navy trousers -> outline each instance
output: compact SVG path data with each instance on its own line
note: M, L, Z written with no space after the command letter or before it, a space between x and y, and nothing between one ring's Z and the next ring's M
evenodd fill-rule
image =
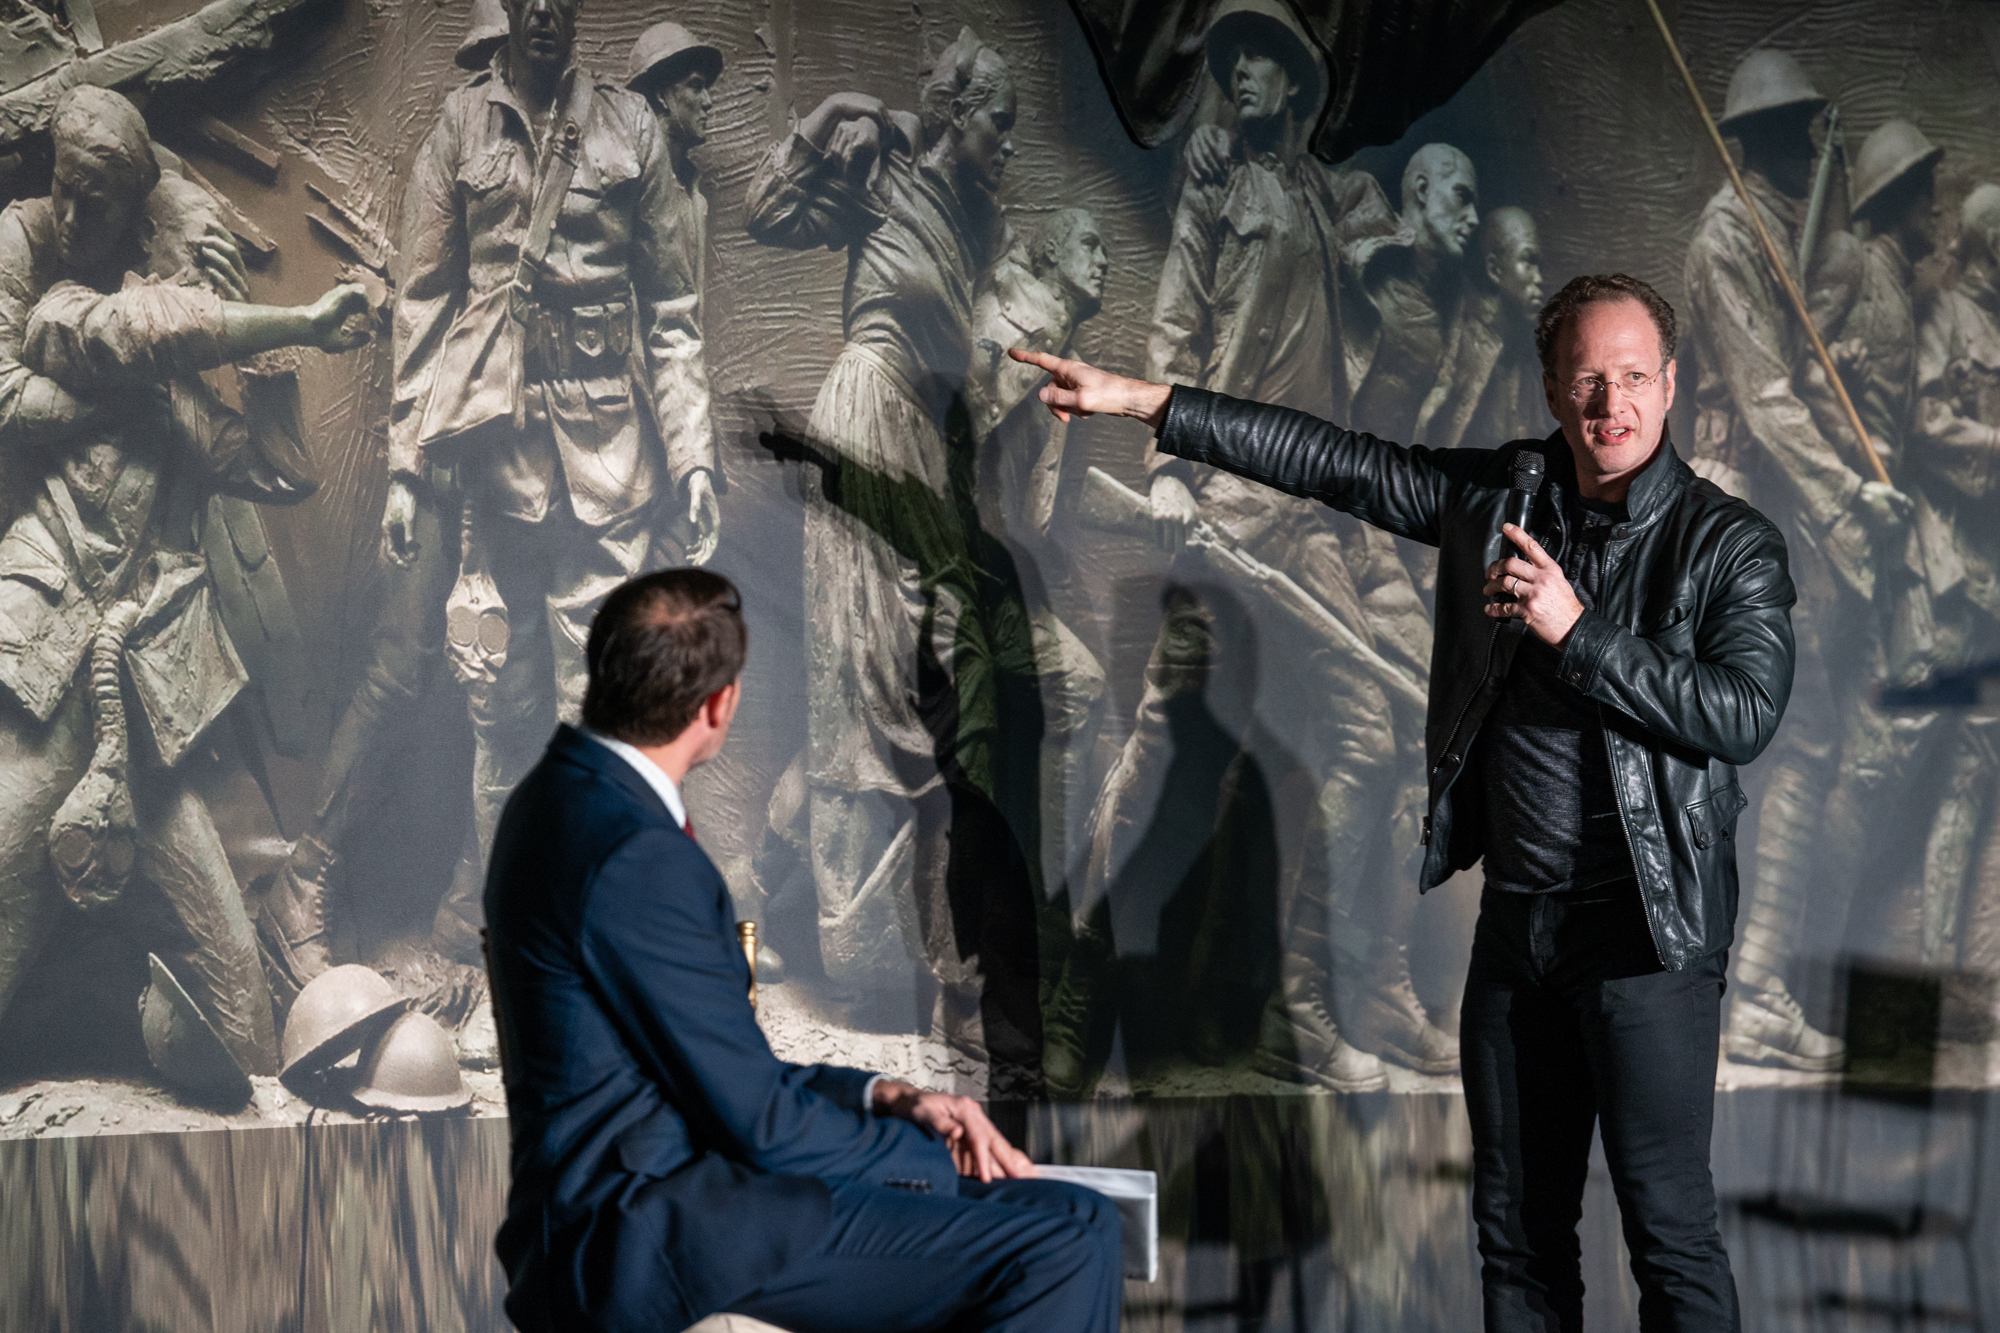
M1675 973L1660 964L1634 881L1582 894L1521 894L1489 889L1483 895L1462 1011L1463 1076L1474 1149L1474 1208L1488 1333L1567 1333L1584 1328L1578 1231L1593 1128L1599 1124L1638 1290L1640 1327L1647 1332L1726 1333L1740 1328L1735 1285L1720 1235L1709 1158L1725 954L1714 955Z
M1005 1180L986 1185L962 1179L959 1198L932 1196L865 1184L835 1186L833 1222L819 1250L788 1265L755 1293L730 1305L731 1311L767 1321L797 1333L924 1333L942 1328L1018 1333L1117 1333L1123 1294L1120 1218L1113 1202L1093 1191L1058 1181Z

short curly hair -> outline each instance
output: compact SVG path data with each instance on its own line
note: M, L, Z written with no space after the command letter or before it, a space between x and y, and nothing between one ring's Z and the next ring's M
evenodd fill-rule
M1535 329L1535 346L1544 371L1554 372L1557 340L1566 323L1585 306L1629 299L1640 304L1651 318L1659 335L1663 364L1674 356L1677 340L1677 320L1671 305L1647 282L1623 273L1583 275L1572 279L1542 307Z
M939 54L921 81L919 93L919 117L927 147L945 136L951 126L951 107L955 101L975 109L986 105L1011 83L1011 70L999 51L983 42L970 26L965 26L956 39Z

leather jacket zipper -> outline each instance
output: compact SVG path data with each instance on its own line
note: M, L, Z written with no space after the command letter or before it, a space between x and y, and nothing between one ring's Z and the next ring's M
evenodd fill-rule
M1611 752L1612 734L1605 724L1603 703L1595 703L1600 729L1600 734L1607 751L1607 764L1613 774L1612 788L1620 819L1621 832L1626 843L1633 870L1634 881L1640 890L1642 905L1656 953L1663 965L1672 970L1672 965L1661 946L1657 924L1641 873L1635 845L1632 838L1625 798L1619 776L1619 768Z
M1492 624L1480 683L1464 702L1449 734L1444 748L1448 757L1455 751L1458 732L1477 697L1486 687L1490 680L1493 658L1500 630L1500 622L1496 620ZM1424 817L1420 841L1425 847L1430 844L1432 833L1432 815L1428 810ZM1438 792L1431 803L1434 809L1436 799L1441 797L1457 779L1459 773L1455 772L1443 791Z

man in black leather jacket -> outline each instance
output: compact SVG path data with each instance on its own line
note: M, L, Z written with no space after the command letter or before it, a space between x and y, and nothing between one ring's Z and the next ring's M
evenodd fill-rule
M1792 688L1794 594L1782 535L1759 512L1693 475L1665 437L1675 380L1673 311L1646 283L1613 274L1575 279L1544 308L1536 333L1556 435L1488 450L1403 447L1292 411L1118 377L1077 362L1026 355L1053 375L1040 397L1059 416L1105 412L1147 420L1165 451L1321 501L1441 551L1427 744L1430 790L1422 889L1484 858L1486 881L1461 1023L1465 1084L1474 1142L1474 1200L1489 1329L1581 1329L1582 1289L1576 1232L1592 1131L1600 1121L1647 1330L1738 1328L1735 1288L1719 1235L1708 1157L1722 988L1739 892L1732 834L1745 800L1735 772L1771 742ZM1547 473L1524 530L1502 525L1517 456L1540 453Z

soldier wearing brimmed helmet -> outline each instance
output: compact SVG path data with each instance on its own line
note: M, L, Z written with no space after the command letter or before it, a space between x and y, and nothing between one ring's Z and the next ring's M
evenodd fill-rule
M676 174L692 193L697 169L690 154L707 140L712 87L725 67L722 50L701 40L678 22L665 21L648 28L635 42L629 56L626 87L646 97L666 127Z
M1918 336L1915 372L1916 397L1904 470L1921 505L1918 528L1923 544L1936 662L1961 664L2000 658L2000 530L1990 518L2000 491L2000 185L1985 182L1969 192L1959 212L1958 280L1927 305ZM1995 760L2000 722L1987 710L1968 710L1948 723L1952 732L1935 770L1950 775L1930 831L1916 953L1924 966L1939 968L1943 977L1938 1034L1941 1040L1980 1043L1994 1041L1999 1014L1989 979L2000 971L2000 857L1984 821L2000 785L2000 766ZM1955 932L1932 924L1956 921Z
M1857 812L1835 808L1853 799L1851 784L1830 804L1840 774L1884 750L1890 734L1879 713L1853 686L1885 652L1873 604L1882 554L1902 548L1898 530L1908 498L1876 480L1834 401L1802 327L1753 228L1746 200L1725 180L1702 212L1684 267L1697 372L1696 469L1729 489L1747 490L1788 535L1800 600L1793 616L1798 645L1798 677L1786 726L1771 749L1759 820L1759 843L1723 1045L1731 1058L1816 1072L1837 1069L1845 1059L1842 1042L1814 1028L1790 993L1787 977L1805 926L1808 885L1819 886L1827 865L1864 862L1861 849L1830 846L1874 826ZM1793 56L1762 48L1746 55L1732 77L1720 127L1741 145L1744 183L1767 231L1822 326L1847 318L1864 263L1850 234L1831 229L1815 245L1812 273L1795 272L1815 154L1810 125L1827 102ZM1815 886L1815 918L1845 916L1840 896Z
M1265 590L1246 582L1211 600L1184 593L1170 598L1131 735L1096 804L1087 872L1077 894L1078 934L1049 1013L1044 1066L1052 1090L1082 1089L1096 1066L1105 1025L1091 1021L1112 955L1111 904L1147 843L1161 775L1207 794L1211 812L1188 824L1187 864L1211 831L1245 815L1218 793L1261 764L1252 741L1233 758L1227 745L1205 758L1176 753L1170 720L1199 698L1228 715L1250 691L1252 668L1240 635L1219 622L1236 606L1281 637L1281 651L1267 655L1304 696L1329 701L1297 741L1318 789L1316 824L1325 846L1277 874L1278 912L1289 921L1278 977L1222 974L1250 911L1238 880L1222 875L1191 887L1207 904L1191 962L1183 1040L1194 1059L1219 1064L1255 1032L1258 1066L1281 1078L1348 1091L1382 1086L1388 1077L1376 1050L1431 1073L1456 1069L1456 1048L1415 1002L1400 945L1359 907L1390 873L1383 854L1400 803L1399 727L1379 686L1277 611ZM1379 187L1367 173L1326 167L1303 150L1330 90L1331 71L1317 44L1281 0L1238 0L1222 6L1208 31L1208 69L1236 114L1233 136L1214 129L1197 135L1160 283L1148 356L1148 376L1342 419L1349 405L1337 296L1337 256L1357 237L1394 231L1395 219ZM1428 668L1428 625L1392 546L1318 506L1149 450L1150 510L1165 544L1178 551L1189 523L1204 518L1247 555L1282 568L1376 648L1421 676ZM1410 611L1401 625L1378 624L1361 607L1370 596ZM1178 581L1214 583L1207 565L1190 552L1177 558ZM1330 962L1341 956L1347 1013L1339 1013ZM1224 730L1251 736L1247 717L1223 716Z
M1924 510L1914 526L1915 541L1881 549L1872 616L1864 621L1865 646L1845 645L1830 661L1830 683L1843 706L1837 772L1818 841L1823 869L1814 879L1813 916L1829 951L1840 948L1850 906L1862 884L1895 888L1889 929L1910 941L1923 934L1924 889L1962 876L1947 848L1969 855L1964 831L1949 826L1962 813L1948 792L1942 809L1921 778L1936 767L1957 729L1936 716L1887 717L1870 699L1867 687L1878 680L1912 681L1954 657L1941 658L1933 629L1936 607L1929 567L1940 575L1953 563L1949 536L1934 510ZM1935 248L1937 227L1934 176L1942 151L1907 120L1891 119L1868 134L1852 159L1852 214L1867 230L1849 302L1823 301L1815 315L1874 449L1899 486L1909 486L1906 459L1916 387L1916 268ZM1851 440L1851 427L1834 425L1830 439ZM1936 827L1929 849L1913 831ZM1841 282L1821 282L1822 293L1839 289Z
M551 725L581 704L585 631L598 601L612 586L664 557L704 563L719 537L719 473L710 419L697 282L681 220L692 213L651 106L616 81L593 74L576 59L575 24L582 0L503 0L510 35L488 68L448 96L409 173L398 262L384 546L393 562L415 561L447 535L426 533L426 499L458 533L464 550L446 614L447 657L469 691L475 743L474 806L481 855L464 856L433 935L459 957L476 956L481 859L508 793L538 755ZM456 629L500 614L506 634Z

